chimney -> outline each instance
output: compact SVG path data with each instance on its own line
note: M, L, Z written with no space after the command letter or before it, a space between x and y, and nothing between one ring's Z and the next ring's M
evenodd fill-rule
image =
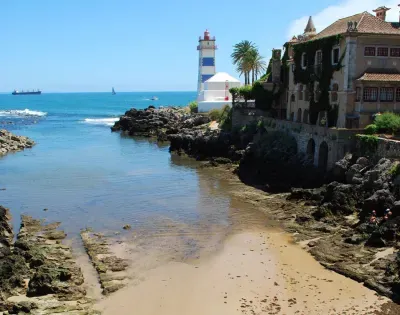
M381 20L386 21L386 11L387 11L391 9L384 6L382 6L372 11L376 13L376 17L380 18Z

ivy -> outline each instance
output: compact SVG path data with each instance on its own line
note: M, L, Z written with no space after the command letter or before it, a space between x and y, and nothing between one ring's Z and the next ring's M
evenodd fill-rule
M329 94L332 76L334 72L339 70L342 68L342 64L345 54L345 50L340 57L338 64L332 65L331 59L333 46L339 44L342 35L337 35L320 39L307 41L307 42L296 44L293 46L295 67L294 72L294 84L300 83L306 86L309 92L310 101L309 110L309 118L311 124L316 124L319 112L324 111L328 111L328 125L332 126L336 124L338 112L337 108L331 106L329 100ZM315 65L315 57L318 50L322 51L322 60L321 65ZM307 66L304 70L301 63L304 52L306 57ZM314 87L316 81L318 84L318 96L315 98Z
M357 134L355 139L359 140L359 147L361 155L370 156L374 155L378 146L379 139L377 136L373 135L369 135Z

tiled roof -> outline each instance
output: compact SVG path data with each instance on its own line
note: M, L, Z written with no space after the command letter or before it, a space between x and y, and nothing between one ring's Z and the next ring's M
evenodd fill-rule
M360 81L375 81L394 82L400 82L400 74L398 73L365 73L357 80Z
M384 21L366 11L355 15L340 19L330 25L323 30L311 39L313 40L340 34L346 33L348 26L348 22L357 22L357 33L375 34L379 34L400 35L400 29L396 28L389 22Z

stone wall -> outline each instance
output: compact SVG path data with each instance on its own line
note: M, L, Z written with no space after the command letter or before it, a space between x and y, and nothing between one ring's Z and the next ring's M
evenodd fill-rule
M389 158L396 159L400 158L400 141L387 139L383 138L379 138L378 143L376 149L371 157L372 158L377 161L378 160L382 158ZM359 154L363 154L362 153L361 147L362 149L363 144L360 140L356 140L356 141L355 145L357 149Z
M297 122L275 119L267 117L265 112L257 109L241 109L234 108L232 116L232 124L234 128L239 128L245 125L258 122L262 120L267 131L284 131L290 134L296 139L298 147L298 151L307 154L313 161L315 166L329 169L333 166L335 162L343 158L345 154L353 149L355 134L360 133L362 130L352 129L345 129L329 128Z

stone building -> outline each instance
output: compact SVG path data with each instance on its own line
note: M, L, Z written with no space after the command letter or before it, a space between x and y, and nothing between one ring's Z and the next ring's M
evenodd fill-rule
M380 7L373 11L375 15L368 12L364 12L340 19L318 33L310 16L303 34L293 38L286 45L288 57L289 79L285 97L287 119L298 122L310 123L311 112L310 101L313 96L313 104L317 103L322 92L316 79L312 84L295 82L296 65L305 70L311 70L316 77L324 72L324 65L334 66L341 65L334 70L328 89L330 108L338 108L334 126L341 128L362 128L371 123L374 115L379 112L390 111L400 111L400 22L386 22L386 12L391 9L384 7ZM310 57L304 51L301 56L295 56L296 45L318 41L325 44L327 38L335 37L338 42L327 50L322 49L314 51ZM316 114L314 108L313 117L317 116L316 123L320 125L325 125L328 118L328 111L321 111Z

